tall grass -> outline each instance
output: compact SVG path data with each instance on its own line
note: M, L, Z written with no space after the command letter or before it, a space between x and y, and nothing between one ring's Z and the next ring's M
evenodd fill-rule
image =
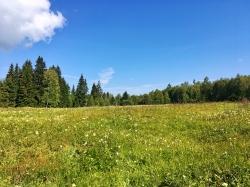
M28 108L0 109L0 186L11 186L15 185L24 186L250 186L250 109L248 105L232 103L212 103L208 104L196 104L153 106L129 107L86 108L72 109L36 109Z

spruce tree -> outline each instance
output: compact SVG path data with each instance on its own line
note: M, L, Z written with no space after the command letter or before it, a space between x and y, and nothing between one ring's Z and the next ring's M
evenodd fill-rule
M103 91L101 86L101 82L99 80L96 86L97 88L97 94L99 98L103 96Z
M21 107L22 107L26 106L25 100L27 96L27 91L25 87L25 84L24 84L22 71L19 71L19 77L18 88L16 102L16 106Z
M46 70L46 64L43 59L40 55L36 61L34 72L34 82L36 90L35 91L35 97L36 103L38 106L42 106L42 97L44 93L44 73Z
M131 104L130 99L130 97L127 91L125 91L122 96L121 101L121 105L125 105L123 106L127 105L130 105Z
M19 104L22 106L27 106L34 107L36 104L35 96L36 94L35 90L34 77L33 69L31 61L27 60L24 64L22 68L21 74L21 78L19 78L19 84L21 88L20 87L19 90L21 89L21 93L23 94L23 100L20 100L19 98Z
M8 89L6 85L6 82L2 81L0 81L0 107L7 107L9 104L9 96Z
M91 90L91 95L93 98L95 102L95 106L96 105L102 106L106 104L105 103L103 96L104 95L101 85L100 81L99 80L97 84L94 83Z
M15 83L15 73L13 64L11 64L9 68L9 70L6 77L6 81L5 83L8 93L8 98L9 96L8 102L9 100L8 106L13 107L17 106L16 105L17 89L17 85Z
M71 107L75 107L75 93L76 95L75 90L75 86L73 85L70 95L70 97Z
M86 79L84 79L83 75L81 75L77 86L75 97L75 103L76 107L82 107L87 105L87 97L88 89Z
M70 88L68 84L66 82L64 78L60 77L59 79L60 93L60 105L58 106L63 107L69 107L70 105Z
M14 72L14 79L15 85L16 99L17 101L19 86L19 77L20 69L18 65L19 64L16 64ZM17 107L17 102L16 105Z
M92 96L94 100L98 97L98 93L96 84L94 83L93 83L91 91L91 96Z

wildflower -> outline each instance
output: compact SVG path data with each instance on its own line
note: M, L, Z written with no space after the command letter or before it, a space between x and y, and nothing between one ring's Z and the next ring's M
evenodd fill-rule
M228 185L228 184L224 182L223 184L222 182L222 186L224 187L227 187Z
M76 187L76 184L74 183L73 182L72 187Z
M34 132L36 133L34 134L39 135L39 132L37 131Z

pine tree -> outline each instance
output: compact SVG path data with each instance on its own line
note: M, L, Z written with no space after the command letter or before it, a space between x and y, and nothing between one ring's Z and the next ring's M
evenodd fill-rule
M15 85L16 99L16 101L18 96L17 93L18 95L19 85L19 79L20 69L18 65L19 64L16 64L14 72L14 79Z
M101 85L101 84L99 80L97 84L94 83L91 90L91 95L93 98L95 102L95 105L104 106L105 104L104 98L103 95L104 95Z
M47 107L56 107L59 105L60 99L60 91L59 80L58 75L56 71L52 69L48 69L50 70L45 71L44 76L44 84L45 86L44 90L44 94L42 98L42 100L43 104Z
M130 99L130 97L128 93L126 92L128 91L125 91L122 96L121 101L121 105L130 105L131 104Z
M8 89L6 85L6 82L2 81L0 81L0 107L7 107L9 104L9 96Z
M27 96L27 91L24 84L22 71L19 71L19 77L18 88L16 102L16 106L21 107L22 107L26 106L25 99Z
M60 93L60 105L58 106L63 107L69 107L70 105L70 88L68 84L66 83L65 79L61 77L60 79L59 77Z
M17 89L17 85L15 83L15 73L13 64L11 64L9 68L9 70L6 77L6 81L5 83L8 93L8 98L9 96L8 103L9 101L8 106L13 107L17 106L16 105Z
M33 69L31 61L27 60L24 64L21 71L19 78L19 94L22 94L22 96L18 98L18 104L21 106L28 106L32 107L36 106L35 94L36 94L35 90L34 77Z
M75 103L76 107L82 107L87 105L87 97L88 89L86 79L84 79L83 75L81 75L77 86L75 97Z
M75 89L74 85L73 85L70 95L70 99L71 107L75 107L75 96L76 92L75 94Z
M35 97L36 103L38 106L42 106L42 97L44 93L44 73L46 70L46 64L43 59L43 58L39 56L37 60L36 59L36 63L34 71L34 82L36 90Z
M99 80L96 87L97 87L97 93L98 97L102 97L103 93L102 86L101 88L101 83Z

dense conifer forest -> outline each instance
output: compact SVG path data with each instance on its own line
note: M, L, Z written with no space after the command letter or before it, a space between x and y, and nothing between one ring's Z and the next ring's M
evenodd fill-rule
M86 78L82 75L80 77L77 85L71 88L62 75L61 70L59 66L54 66L47 68L44 59L39 56L33 68L32 61L27 60L21 67L17 64L15 65L11 64L5 79L0 81L0 106L3 107L83 107L87 106L132 105L145 105L156 104L179 103L213 102L220 101L231 101L250 100L250 75L238 75L234 78L224 78L211 82L208 77L205 77L203 81L195 81L191 84L186 82L176 86L167 85L166 89L162 90L154 90L147 94L139 95L131 95L127 92L115 96L108 92L103 91L100 81L92 85L91 89L89 89Z

